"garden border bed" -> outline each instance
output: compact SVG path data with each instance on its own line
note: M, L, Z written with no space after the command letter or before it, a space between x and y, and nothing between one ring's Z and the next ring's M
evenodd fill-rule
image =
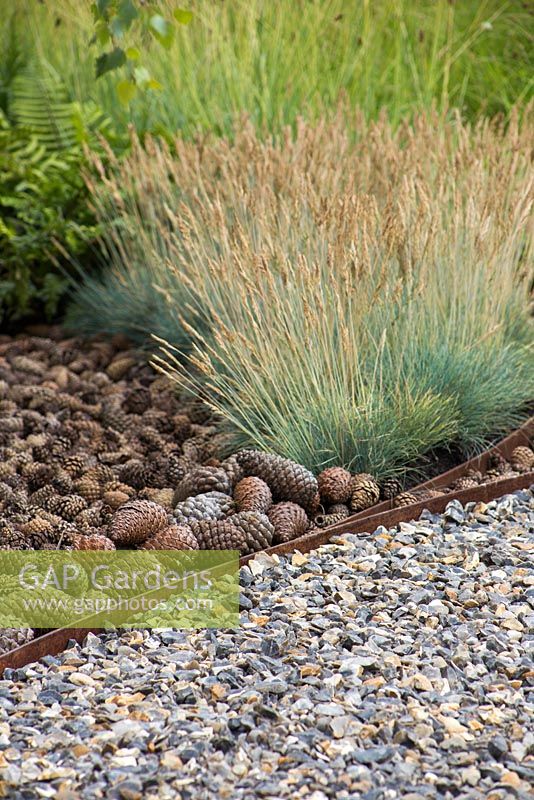
M368 535L381 526L389 528L400 522L418 518L424 509L440 514L451 501L456 499L463 503L470 502L488 502L498 497L534 485L534 470L520 475L471 488L450 493L399 508L393 507L392 501L385 501L345 519L331 526L316 530L283 544L277 545L240 558L240 565L244 565L261 552L273 555L287 554L296 551L307 552L331 541L333 537L345 533L359 533ZM7 668L17 669L48 655L56 655L65 649L70 641L82 642L89 632L96 633L103 632L97 628L65 628L54 630L39 636L27 644L12 650L0 657L0 678ZM420 484L412 489L436 489L448 486L472 469L486 469L491 455L498 452L506 459L516 446L529 444L534 434L534 415L524 425L478 456L446 472Z

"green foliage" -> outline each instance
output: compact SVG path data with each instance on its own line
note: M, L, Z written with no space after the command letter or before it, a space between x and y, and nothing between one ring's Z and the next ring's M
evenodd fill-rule
M70 100L64 84L44 63L31 58L22 46L14 16L5 31L6 58L1 72L0 151L0 320L9 323L36 314L50 319L56 314L68 288L71 259L83 261L97 233L97 226L88 204L88 195L83 175L88 166L84 150L85 145L98 146L98 135L106 134L113 140L109 119L92 104L83 105Z
M159 92L137 92L127 107L117 103L116 86L111 73L94 81L94 49L86 46L94 26L88 5L72 0L58 0L45 6L33 2L29 19L35 18L35 33L45 54L80 100L93 99L112 116L119 130L133 122L139 135L148 130L172 135L178 130L191 137L200 130L231 135L238 115L247 113L259 130L278 131L302 116L311 121L330 115L342 99L350 109L359 108L370 120L385 110L395 124L408 115L435 106L441 111L457 107L465 118L473 119L482 114L510 113L511 108L532 98L534 86L534 48L532 44L532 8L521 0L485 0L453 3L448 0L368 0L350 3L345 0L225 0L221 2L190 1L193 18L189 26L177 28L170 49L158 46L144 50L142 41L134 43L150 76L163 85ZM173 2L161 0L161 14L170 21ZM55 45L60 34L62 47Z
M81 172L84 166L84 157L80 146L58 151L48 150L38 136L27 130L12 127L3 116L0 120L0 247L2 254L0 269L0 313L2 322L13 321L33 313L43 313L49 320L55 315L68 287L68 278L57 265L56 243L69 252L70 257L82 257L90 241L94 240L97 230L95 222L87 206L87 196Z
M151 76L147 68L140 63L141 53L140 47L126 44L127 35L143 41L151 36L166 50L170 49L175 37L175 27L172 19L168 19L159 12L159 4L144 0L96 0L91 7L94 21L95 31L91 43L101 46L111 46L111 49L100 54L95 61L96 75L97 79L108 73L125 67L126 75L117 85L117 93L122 105L128 105L135 96L138 90L162 89L162 85ZM178 24L188 24L192 16L191 12L176 8L171 15Z

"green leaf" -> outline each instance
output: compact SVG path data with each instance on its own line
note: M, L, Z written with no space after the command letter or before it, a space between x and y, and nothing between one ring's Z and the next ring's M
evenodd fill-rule
M102 17L106 17L108 9L111 3L111 0L96 0L96 7L98 14Z
M140 15L132 0L123 0L119 5L118 12L118 16L122 23L124 30L127 30L135 19Z
M141 54L140 50L138 48L134 47L128 47L125 52L126 56L129 60L137 60L140 58Z
M137 88L136 83L128 79L124 79L117 84L117 91L120 102L124 105L128 105L136 94Z
M169 49L172 43L174 32L172 25L159 14L155 14L150 19L149 24L152 31L157 40L167 49Z
M122 66L126 60L125 54L122 48L116 47L113 51L100 55L96 60L96 76L97 78L108 72L116 69Z
M147 83L151 80L150 74L146 68L141 66L134 69L134 75L136 84L142 88L146 88Z
M193 13L190 11L177 8L173 11L173 15L177 22L184 25L189 23L193 17Z

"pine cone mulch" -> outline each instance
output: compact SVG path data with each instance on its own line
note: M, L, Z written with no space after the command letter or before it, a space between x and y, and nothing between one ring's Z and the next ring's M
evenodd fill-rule
M251 553L263 549L270 547L273 543L275 533L274 526L266 515L257 512L249 511L233 514L229 519L229 522L240 530L245 534L247 545L247 553Z
M102 550L111 551L116 549L114 544L110 538L102 534L96 533L86 534L88 535L78 534L74 536L73 547L76 550Z
M226 471L222 468L205 466L201 466L191 469L178 485L175 490L173 501L177 503L195 495L215 491L227 494L231 494L231 481Z

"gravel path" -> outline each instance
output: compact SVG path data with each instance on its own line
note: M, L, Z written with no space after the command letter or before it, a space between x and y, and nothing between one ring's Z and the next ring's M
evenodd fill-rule
M528 648L534 620L534 572L532 564L534 492L523 491L486 505L452 503L444 516L427 514L418 522L368 536L346 535L310 554L274 559L261 555L242 571L243 599L242 625L238 631L153 631L89 637L84 647L74 646L59 657L6 674L0 685L0 795L12 798L54 797L63 800L79 798L308 798L422 799L427 798L527 798L534 779L533 667Z

